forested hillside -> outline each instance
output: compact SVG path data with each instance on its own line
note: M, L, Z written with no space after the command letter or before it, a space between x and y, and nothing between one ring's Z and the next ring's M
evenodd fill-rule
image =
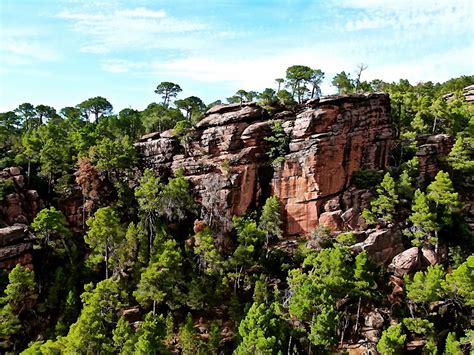
M331 80L339 95L321 98L322 71L295 64L263 92L239 90L232 97L206 104L198 96L182 97L179 84L162 81L156 88L157 100L141 111L129 108L116 112L105 97L92 97L74 106L61 108L25 103L0 115L0 348L2 353L43 354L170 354L309 354L342 353L359 354L369 350L383 354L466 354L474 350L473 312L474 293L474 76L464 76L441 83L362 81L363 64L354 78L342 71Z

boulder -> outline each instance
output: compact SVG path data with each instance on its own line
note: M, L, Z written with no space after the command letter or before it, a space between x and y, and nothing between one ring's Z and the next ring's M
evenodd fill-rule
M435 265L439 263L439 255L432 249L427 247L423 247L421 248L422 258L422 263L425 265Z
M404 249L402 242L402 237L400 231L386 229L388 230L377 230L370 233L366 240L353 245L350 247L352 251L358 253L363 251L367 251L368 255L372 262L378 265L384 265L391 261L393 257L403 251Z
M20 225L16 225L3 228L0 228L0 247L12 244L17 241L24 238L26 236L27 232L27 227L28 226L19 224Z
M20 168L18 167L11 167L6 169L8 170L8 171L11 176L17 176L21 174Z
M331 199L324 204L324 211L327 212L331 212L335 211L340 210L340 206L339 199Z
M395 256L392 261L388 267L388 271L394 273L397 277L402 277L406 274L411 273L420 269L421 261L420 255L420 251L418 247L412 247Z
M336 210L338 211L328 212L323 212L319 218L319 225L326 227L332 230L333 231L337 231L342 230L343 225L343 221L341 217L342 211L340 210Z

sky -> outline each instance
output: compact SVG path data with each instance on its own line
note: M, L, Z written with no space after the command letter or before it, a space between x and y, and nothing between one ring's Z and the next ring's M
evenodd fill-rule
M268 87L276 88L275 78L284 77L287 66L298 64L325 71L325 80L322 86L322 94L332 94L336 90L330 84L334 75L341 71L354 73L358 64L365 63L368 67L363 74L363 81L377 78L387 81L397 81L403 77L413 83L424 81L440 82L457 76L474 74L474 0L333 0L316 1L304 0L218 0L135 0L131 1L119 0L0 0L0 112L12 110L23 102L50 105L58 110L66 106L73 106L91 97L104 96L113 104L115 113L127 107L143 110L149 103L162 101L153 91L160 82L169 81L179 84L183 90L178 97L199 96L207 103L231 96L239 89L260 91Z

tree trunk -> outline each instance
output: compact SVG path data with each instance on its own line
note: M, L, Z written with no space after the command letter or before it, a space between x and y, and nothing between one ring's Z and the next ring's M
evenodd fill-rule
M109 254L108 249L108 245L106 245L105 250L105 269L106 279L108 279L109 278L108 265Z
M28 159L27 176L27 186L28 188L30 183L31 167L31 160L29 157Z

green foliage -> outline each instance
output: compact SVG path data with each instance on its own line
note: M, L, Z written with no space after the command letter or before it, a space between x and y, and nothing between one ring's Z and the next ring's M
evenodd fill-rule
M112 336L112 332L118 321L118 310L122 307L125 296L124 292L120 290L118 282L112 279L108 279L100 282L94 287L92 283L85 285L85 291L81 296L83 307L78 319L71 327L67 335L64 339L66 346L66 352L70 353L83 352L88 353L111 352L114 347L114 341Z
M383 331L381 338L377 345L377 349L382 355L401 354L406 339L406 335L402 333L402 324L396 324L391 326Z
M311 343L317 346L320 346L327 350L331 346L337 344L338 340L337 332L339 324L340 318L340 314L336 310L334 306L330 305L322 305L320 308L318 313L314 315L310 326L310 333L308 337Z
M191 96L184 99L178 100L175 101L175 104L178 109L183 109L186 113L186 118L191 121L196 122L200 119L206 108L206 106L203 101L199 98L195 96Z
M218 325L217 321L212 321L210 327L208 343L208 347L209 353L213 355L217 355L219 352L220 345L221 341L221 336L219 324Z
M358 188L363 189L371 189L376 186L382 181L383 175L380 171L374 170L360 170L353 173L351 179L351 183Z
M253 303L246 315L239 325L239 334L242 340L233 354L259 354L276 353L279 351L283 351L285 343L285 332L283 323L278 315L274 304L267 305L263 304Z
M97 168L105 171L110 176L117 178L127 172L136 165L136 151L127 135L118 139L111 139L107 137L98 142L97 146L93 147L89 153L90 158L92 162Z
M470 255L467 260L449 274L446 275L446 280L443 284L443 287L451 298L455 300L460 302L467 307L474 307L474 255Z
M94 215L85 222L90 227L84 239L94 253L91 256L91 262L96 263L105 261L106 277L108 279L109 272L109 268L117 265L117 257L116 252L124 237L125 232L117 212L111 207L105 207L97 210Z
M377 198L371 201L371 206L370 210L365 210L363 216L367 224L376 224L382 221L386 223L392 222L394 218L396 205L399 203L397 192L396 194L395 182L391 175L387 172L379 186L378 184L376 191L378 195Z
M190 193L190 184L181 171L177 171L174 178L169 179L168 184L163 187L159 195L159 214L171 221L179 222L185 219L190 214L194 214L196 211L196 205L192 196Z
M110 114L112 111L113 107L108 100L100 96L95 97L87 99L81 103L77 106L79 108L84 119L90 120L92 118L92 114L95 121L96 122L105 115Z
M456 336L454 332L450 332L447 337L446 340L444 352L445 355L462 355L462 352L459 347L460 342L456 340Z
M269 148L267 152L267 156L272 160L274 164L276 159L283 157L288 153L289 149L289 142L290 140L283 128L281 120L273 120L269 122L272 133L270 136L264 138L265 141L269 142Z
M257 227L257 223L253 219L246 217L234 217L232 222L237 233L237 246L229 261L229 266L235 270L235 272L229 275L235 280L235 287L239 287L242 274L256 264L259 256L258 251L263 244L266 237L265 233Z
M345 94L353 92L355 89L353 79L350 78L350 74L349 73L345 73L345 71L342 71L334 76L331 83L337 88L339 94Z
M405 278L407 297L416 303L428 303L438 301L443 297L444 293L442 288L442 284L444 280L445 273L443 269L439 264L434 266L429 266L425 272L420 271L415 274L411 280L407 275Z
M137 333L137 340L135 344L134 354L138 355L147 354L160 355L169 353L168 349L164 346L165 328L165 321L163 316L161 315L156 316L154 313L150 312L146 316Z
M193 250L197 258L198 269L208 275L219 275L223 273L224 261L221 256L216 247L214 241L215 239L210 228L206 226L203 231L196 234L195 239L195 246Z
M452 168L459 171L466 173L472 173L474 170L474 139L471 137L465 137L459 136L456 141L448 156L448 161Z
M163 106L168 107L170 103L170 99L177 96L179 92L183 91L182 90L181 87L177 84L170 82L161 82L156 88L154 92L157 94L162 95L163 101Z
M412 209L412 213L409 218L410 222L412 223L412 227L408 230L403 231L405 234L413 238L413 244L418 246L424 243L436 244L438 242L437 238L433 234L440 229L440 227L436 220L436 214L432 213L429 204L428 200L426 195L418 189L415 192L413 203L411 209Z
M70 237L71 233L67 226L67 223L65 217L61 211L57 211L53 206L48 209L46 208L41 210L36 216L31 225L37 238L43 246L48 246L56 253L61 252L65 252L67 248L64 238Z
M34 278L34 272L27 268L17 264L12 270L8 276L9 282L4 291L5 297L0 301L4 304L8 304L11 308L12 312L16 314L20 314L32 307L33 303L36 301L37 295L36 286Z
M193 320L191 314L188 313L185 321L183 326L180 331L179 335L179 339L183 355L193 355L197 353L198 345L196 337L196 332L194 326Z
M434 180L427 188L427 198L435 204L439 221L446 225L452 225L452 215L460 205L459 200L459 194L454 189L449 174L442 171L439 171Z
M116 326L112 333L112 337L114 349L117 353L124 354L128 354L132 353L133 348L136 341L135 333L130 324L122 315L118 321Z
M276 237L279 239L283 238L282 224L283 224L281 213L282 207L279 200L277 196L272 196L267 199L263 208L261 216L259 222L259 228L266 233L267 239L266 243L266 248L268 248L269 239L272 237Z
M341 233L337 235L336 240L336 242L344 246L350 246L356 243L357 241L353 233L351 232L344 232L346 233Z
M182 289L184 285L184 274L182 270L183 259L181 253L174 240L167 240L158 251L147 268L142 273L136 290L133 294L137 301L144 307L149 307L153 304L154 308L164 302L170 309L176 309L183 301L184 295Z

